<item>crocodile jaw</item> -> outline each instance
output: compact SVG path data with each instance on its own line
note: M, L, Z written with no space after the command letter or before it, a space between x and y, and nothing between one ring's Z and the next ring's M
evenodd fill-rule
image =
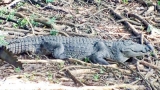
M147 45L144 45L138 44L136 45L132 45L122 48L122 52L124 56L130 58L130 57L134 57L138 56L149 55L147 54L153 50Z

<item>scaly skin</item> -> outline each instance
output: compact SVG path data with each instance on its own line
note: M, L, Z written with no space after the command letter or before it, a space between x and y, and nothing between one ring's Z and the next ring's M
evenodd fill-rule
M61 59L71 58L82 59L87 57L92 61L90 62L97 63L106 65L109 63L104 59L106 58L114 60L120 62L124 62L130 58L131 57L133 57L145 55L154 49L149 45L142 45L134 42L130 40L125 40L109 41L101 39L90 38L80 37L72 37L54 36L36 36L32 37L29 37L25 38L8 40L8 42L9 44L5 47L15 54L18 54L26 52L30 52L41 55L47 55L51 54L54 58Z

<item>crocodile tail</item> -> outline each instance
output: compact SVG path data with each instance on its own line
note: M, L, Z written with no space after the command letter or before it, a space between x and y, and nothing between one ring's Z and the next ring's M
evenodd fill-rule
M17 58L13 56L15 55L11 54L13 53L11 52L7 49L5 48L7 47L3 46L1 47L0 48L0 60L1 58L4 62L5 61L10 64L17 68L20 67L18 68L23 69L22 64L23 63L19 62Z

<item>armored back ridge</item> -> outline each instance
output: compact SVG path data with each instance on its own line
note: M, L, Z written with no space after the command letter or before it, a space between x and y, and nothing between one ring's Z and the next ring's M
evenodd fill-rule
M92 38L78 37L73 37L53 36L33 36L35 37L30 37L17 39L7 40L8 44L9 43L6 47L7 49L15 54L19 54L25 52L30 52L41 55L52 55L54 59L55 58L60 59L73 58L82 59L88 57L91 62L96 63L107 65L109 63L104 59L106 58L114 60L121 62L125 62L127 60L131 57L141 56L146 54L151 51L152 51L152 48L148 45L142 45L134 42L130 40L123 40L109 41L101 39Z

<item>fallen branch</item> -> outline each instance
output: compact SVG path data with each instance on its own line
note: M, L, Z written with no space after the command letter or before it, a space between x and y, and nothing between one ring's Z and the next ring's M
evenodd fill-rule
M17 29L13 28L5 27L1 25L0 24L0 29L6 31L14 31L24 33L29 33L30 31L29 30L19 29L15 28Z
M97 67L101 67L101 66L105 68L112 68L124 73L131 74L131 71L129 70L120 69L117 65L118 64L106 65L102 65L90 63L87 63L83 61L75 59L69 59L69 61L76 63L78 63L86 66Z
M55 22L51 24L47 22L49 22L49 19L43 18L34 18L34 21L42 23L52 28L54 28L54 23L61 24L70 25L68 26L76 27L76 25L75 24L63 21L53 21Z
M137 90L144 90L147 88L143 85L139 85L125 84L119 84L107 86L89 86L79 87L63 86L58 84L54 84L43 82L37 83L26 81L22 83L23 82L17 83L19 82L15 82L15 80L11 80L13 81L10 80L10 86L8 86L9 81L8 83L0 83L1 87L1 89L20 89L24 90L22 89L30 90L37 89L35 90L39 89L43 89L42 90L46 89L49 90L54 90L52 89L57 90L57 89L60 90L67 90L65 89L70 90L78 90L76 89L81 90L108 90L123 89L121 88L125 89L128 88L126 89Z
M34 63L51 63L49 62L58 63L64 63L65 61L64 60L56 59L52 59L40 60L27 60L29 59L21 60L23 59L19 60L21 59L17 60L21 62L21 63L25 63L29 64Z
M126 25L125 26L129 27L132 31L134 35L139 36L141 34L136 30L137 29L133 27L135 26L131 25L128 21L124 21L122 22ZM118 18L121 19L125 20L123 19L126 19L119 14L112 9L114 8L109 7L106 5L102 3L103 6L109 8L109 9L111 12L112 13ZM144 42L147 43L148 43L148 40L145 38L144 37Z
M136 19L140 20L147 28L149 24L145 19L144 20L142 16L141 18L141 16L136 14L128 13L128 16L131 17L138 18Z
M139 61L139 63L144 65L148 67L152 67L151 68L160 70L160 67L152 64L145 61Z
M69 76L74 82L75 83L79 85L77 86L86 86L82 83L73 75L72 74L67 68L66 71L66 72Z
M1 17L0 15L0 20L4 20L12 22L17 24L19 23L15 20L9 18Z

